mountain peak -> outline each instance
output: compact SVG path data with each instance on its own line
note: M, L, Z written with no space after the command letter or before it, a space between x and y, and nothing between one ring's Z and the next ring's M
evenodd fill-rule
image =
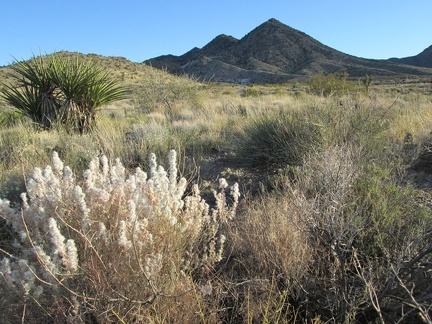
M254 29L239 40L231 36L223 34L216 37L201 49L196 48L174 59L164 56L145 61L155 67L162 66L172 73L195 75L195 77L225 82L238 82L243 79L248 79L256 83L271 83L284 82L301 77L305 77L322 71L323 73L348 72L351 77L361 77L367 74L378 76L403 74L422 75L432 75L432 69L420 68L420 64L402 65L396 63L392 60L369 60L349 55L336 50L323 44L306 34L282 23L275 18L271 18ZM425 50L421 56L416 58L416 63L421 62L425 67L427 62L431 62L431 47Z
M221 34L216 37L210 42L202 48L202 50L203 54L207 56L216 55L228 49L237 43L238 41L237 39L231 36L223 34Z
M280 28L287 31L289 30L293 30L299 32L300 32L274 18L271 18L257 27L253 30L252 31L256 30L269 28L272 29L278 29Z
M284 26L286 25L282 23L278 20L274 18L271 18L266 22L263 24L267 23L270 24L275 24L284 25Z

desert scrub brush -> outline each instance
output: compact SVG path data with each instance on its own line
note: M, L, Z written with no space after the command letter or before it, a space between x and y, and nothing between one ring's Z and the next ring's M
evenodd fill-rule
M212 267L222 259L225 238L219 227L234 217L240 194L237 183L231 187L231 204L227 203L226 191L229 187L225 180L221 180L220 190L214 192L217 203L213 209L201 198L198 186L194 184L191 194L187 194L187 180L178 176L176 151L172 150L168 156L168 170L158 164L154 154L150 154L148 173L139 168L129 173L117 158L111 166L106 156L93 158L84 174L83 182L79 184L71 169L63 164L56 152L52 153L52 164L43 169L35 168L32 176L27 182L27 192L22 194L22 210L13 209L7 200L0 200L0 214L16 233L16 240L0 261L0 289L11 290L22 297L31 296L36 305L48 307L54 303L61 306L62 312L66 313L72 307L76 318L89 311L94 312L104 309L124 309L124 317L137 304L150 304L159 297L180 295L193 287L192 275L196 278L202 268ZM91 310L83 306L77 311L77 299L80 305L89 305L84 302L91 301ZM70 302L75 300L73 308Z

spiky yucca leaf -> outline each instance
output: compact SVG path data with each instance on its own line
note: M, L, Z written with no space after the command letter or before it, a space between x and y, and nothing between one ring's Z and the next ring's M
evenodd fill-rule
M55 120L55 115L57 106L52 97L42 93L35 88L28 85L18 88L6 85L2 96L8 103L17 108L17 112L23 116L30 118L34 122L46 129L50 128L53 120Z
M44 91L44 92L53 91L55 87L52 82L49 73L50 68L49 67L50 63L45 61L41 56L35 57L27 61L19 61L15 59L15 61L11 68L16 74L11 73L10 75L17 80L18 86L31 86L36 87Z
M52 82L49 73L49 63L47 63L40 57L34 57L28 61L17 61L11 67L14 73L9 74L17 81L15 85L4 85L2 97L10 104L16 108L21 114L30 118L36 123L47 129L51 127L56 118L56 113L58 106L55 96L56 85Z
M51 64L50 76L53 81L61 91L64 100L72 100L77 101L85 95L89 86L93 83L94 78L97 68L89 62L81 62L78 58L74 59L62 58L54 55L51 60L52 66Z
M53 57L52 64L52 79L61 92L62 96L61 111L64 122L72 127L77 131L81 133L89 133L95 125L95 119L96 109L111 102L123 99L125 98L125 89L117 84L117 80L111 79L108 72L104 71L92 62L82 62L77 59L60 59L57 57Z
M87 98L90 99L89 105L95 107L93 108L98 108L118 100L124 99L126 94L125 90L117 84L117 81L109 78L109 74L103 72L98 75L98 78L88 90L88 94Z

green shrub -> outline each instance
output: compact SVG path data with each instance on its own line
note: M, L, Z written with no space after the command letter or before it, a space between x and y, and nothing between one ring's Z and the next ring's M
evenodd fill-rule
M6 127L6 128L15 126L21 123L26 123L26 117L16 111L12 111L6 110L8 111L4 111L0 112L0 124L1 128Z
M238 141L237 150L237 155L240 162L248 167L261 169L274 170L278 168L283 168L289 165L294 166L301 165L304 156L313 150L319 150L322 142L321 127L307 119L305 115L300 113L282 113L273 117L265 116L258 118L245 128L243 137Z
M367 219L368 225L367 238L365 241L365 249L376 254L389 256L396 253L393 257L397 257L398 250L394 247L402 247L410 241L421 235L424 225L432 220L429 209L416 203L416 196L419 193L410 185L402 186L397 184L389 169L385 169L376 165L370 165L365 168L364 173L356 180L353 186L358 204L363 206L363 218Z
M163 108L168 119L172 118L175 111L175 103L180 102L187 102L195 106L199 105L198 90L198 83L192 79L186 77L176 78L173 77L166 72L162 72L157 70L150 70L147 72L148 76L145 79L141 80L137 93L137 99L138 109L143 112L153 112L159 105Z
M241 94L242 97L259 97L262 93L259 89L253 86L251 86L246 88L245 88L243 92Z
M344 95L352 88L351 84L347 81L348 73L332 73L324 75L323 71L314 75L308 80L309 90L312 94L323 96Z
M389 107L384 107L374 102L366 102L360 98L346 96L341 98L328 99L322 104L315 104L310 106L309 111L323 128L323 135L326 146L341 145L348 143L364 148L368 155L385 153L381 155L383 158L386 153L382 148L389 145L381 136L385 131L391 127L391 117L389 113Z
M365 91L368 92L369 92L370 85L372 84L373 78L371 75L366 74L361 80L365 87Z

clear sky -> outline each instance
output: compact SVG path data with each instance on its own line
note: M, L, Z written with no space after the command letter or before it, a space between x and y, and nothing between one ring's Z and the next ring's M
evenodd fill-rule
M219 34L227 34L239 39L256 27L273 17L289 26L304 32L324 44L351 55L376 59L416 55L432 44L432 0L248 0L244 1L228 0L95 0L0 0L0 66L10 64L14 57L19 60L31 58L32 54L46 54L63 50L85 53L92 53L108 56L121 56L135 62L141 62L147 59L166 54L182 55L194 47L202 47Z

